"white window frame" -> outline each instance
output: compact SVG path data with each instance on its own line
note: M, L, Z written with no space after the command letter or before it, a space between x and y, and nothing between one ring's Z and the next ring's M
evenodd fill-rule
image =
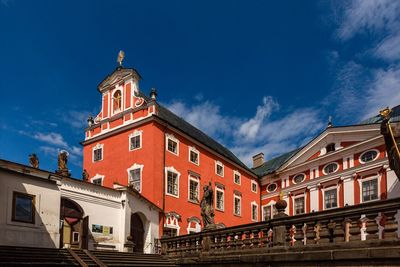
M305 193L301 194L300 194L293 197L292 198L293 215L307 214L305 213L307 213L307 205L306 207L307 199L307 194L303 194ZM304 197L304 213L300 213L298 214L296 213L295 200L299 198L301 198Z
M201 232L201 224L196 220L190 220L188 219L187 235L188 233L189 235L191 231L197 233ZM196 226L194 227L196 228L191 228L190 225L194 222Z
M266 188L266 190L268 193L272 193L277 191L278 187L278 184L275 182L268 184ZM275 190L271 191L268 189L270 185L273 185L271 184L275 184L276 187Z
M259 192L258 191L258 183L256 181L252 180L251 181L251 191L255 193ZM256 189L254 192L253 188L253 186L254 184Z
M362 178L358 179L360 191L360 203L366 203L380 200L381 198L381 185L380 187L381 179L381 175L379 174L378 174L364 178ZM377 180L378 193L377 191L378 196L376 199L365 201L363 201L362 192L363 194L362 186L363 182L365 182L375 179Z
M172 154L175 155L179 156L179 143L180 145L179 141L174 135L170 134L166 134L166 150ZM168 148L168 140L170 140L176 142L177 146L176 149L176 153L172 151L171 152Z
M198 166L200 165L200 152L194 147L190 146L189 149L188 157L188 161ZM197 154L197 158L198 162L197 163L192 161L191 160L191 152L193 152Z
M295 175L292 177L292 183L295 184L301 183L305 181L306 179L306 174L304 173L299 173ZM300 175L303 175L304 179L301 181L297 183L295 182L295 178Z
M179 187L180 176L181 174L172 166L170 167L165 167L165 191L166 195L171 196L177 198L179 198L180 193L179 190L180 185ZM177 195L172 194L168 193L168 172L171 172L177 174Z
M242 200L241 196L234 193L233 198L233 214L237 216L241 216L241 214L242 208L241 210L242 204ZM235 199L239 199L240 203L239 201L239 212L237 215L236 210L235 203Z
M340 190L340 185L334 185L336 186L331 186L324 188L322 188L322 194L323 206L323 210L328 210L332 209L339 208L340 199L339 188ZM325 204L325 193L326 191L330 191L332 190L336 190L337 206L338 207L335 207L327 208Z
M336 162L330 162L326 164L325 164L322 169L322 171L324 175L329 175L335 173L339 171L339 164ZM325 170L325 168L329 165L331 164L336 164L337 167L335 171L330 173L326 173Z
M223 213L225 204L224 197L224 189L217 187L215 189L215 209L219 211L222 211ZM222 192L222 209L219 209L218 206L217 196L217 192Z
M268 207L269 210L270 208L271 214L271 219L273 219L274 215L273 207L276 203L277 202L273 200L268 203L268 204L260 206L262 207L261 213L262 211L262 216L261 220L264 221L265 215L264 208L267 207Z
M171 223L168 224L167 221L168 221L167 217L164 224L164 228L176 229L177 233L178 234L175 236L179 236L180 228L179 223L179 219L174 216L172 216L171 215L170 220Z
M360 154L359 158L359 162L362 164L364 164L375 161L376 160L379 158L380 151L376 149L369 149ZM375 158L370 161L366 162L362 160L362 156L368 152L371 152L369 151L373 151L377 152L377 156Z
M129 151L132 151L137 150L142 148L142 135L143 131L141 130L135 130L134 132L129 135ZM131 143L132 145L131 139L134 137L138 137L136 136L140 136L140 146L137 148L132 148Z
M258 204L254 201L252 202L251 203L251 219L253 222L257 222L259 221L259 217ZM253 207L254 205L256 208L256 217L254 220Z
M215 161L215 171L216 175L221 176L219 177L224 177L224 167L223 163L219 161ZM222 168L222 174L218 174L217 170L217 166L221 166Z
M98 180L101 179L101 184L99 185L103 186L104 178L105 176L103 175L97 174L89 180L92 182L90 183L94 184L93 182L94 180Z
M188 178L188 201L194 203L199 203L200 199L200 181L199 177L193 176L194 175L189 175ZM197 200L194 200L190 199L190 182L193 181L197 182Z
M104 144L98 143L92 148L92 163L99 162L103 160L104 158ZM94 151L100 149L101 149L101 159L99 160L95 160L94 155Z
M130 185L131 179L131 171L135 170L140 169L140 188L139 193L143 192L142 191L143 170L144 166L145 165L141 165L136 163L134 164L130 167L127 169L128 177L128 185Z
M241 185L241 175L239 171L235 170L233 172L233 180L234 184ZM236 178L235 176L237 175L239 177L239 181L237 184L235 179Z

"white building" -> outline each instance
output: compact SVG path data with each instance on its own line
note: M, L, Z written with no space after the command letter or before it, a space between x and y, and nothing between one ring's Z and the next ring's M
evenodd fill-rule
M4 160L0 160L0 201L4 204L0 206L0 245L43 247L76 247L92 249L111 249L121 251L126 251L127 237L132 235L132 241L136 244L134 251L154 252L159 234L159 218L161 210L134 190L126 187L120 187L112 189L70 178L62 177L57 174Z

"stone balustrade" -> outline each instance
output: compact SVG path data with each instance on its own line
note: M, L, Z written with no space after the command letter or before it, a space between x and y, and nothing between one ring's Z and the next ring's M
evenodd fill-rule
M378 201L340 208L288 217L281 209L274 219L261 222L215 230L205 231L198 233L161 239L162 253L171 258L179 259L190 258L195 259L207 255L217 256L252 253L262 254L267 253L276 248L286 252L291 249L298 251L321 247L327 248L352 247L363 247L370 248L374 246L374 241L376 246L381 246L384 241L400 244L398 234L399 227L396 217L400 209L400 198Z

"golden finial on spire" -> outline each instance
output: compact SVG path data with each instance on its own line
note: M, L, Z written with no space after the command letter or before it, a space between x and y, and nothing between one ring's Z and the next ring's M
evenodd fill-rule
M392 110L387 107L386 108L380 111L380 114L383 119L389 119L390 115L392 112Z
M125 55L124 51L120 50L118 54L117 62L119 63L119 66L122 66L122 63L124 59Z

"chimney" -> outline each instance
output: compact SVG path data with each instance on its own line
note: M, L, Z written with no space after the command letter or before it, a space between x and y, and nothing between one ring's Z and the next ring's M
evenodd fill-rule
M260 152L262 153L259 153L253 156L253 168L256 168L260 166L264 163L264 153Z

